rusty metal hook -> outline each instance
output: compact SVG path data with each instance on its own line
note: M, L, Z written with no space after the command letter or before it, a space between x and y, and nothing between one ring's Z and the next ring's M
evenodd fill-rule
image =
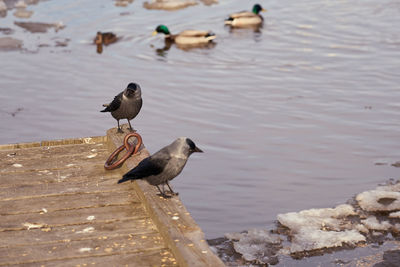
M128 133L124 138L124 143L119 147L109 156L104 165L105 170L112 170L120 166L127 159L132 155L136 154L142 144L142 137L137 133ZM117 161L113 162L118 155L123 149L127 149L127 153ZM128 141L133 135L137 138L137 143L135 146L130 144Z

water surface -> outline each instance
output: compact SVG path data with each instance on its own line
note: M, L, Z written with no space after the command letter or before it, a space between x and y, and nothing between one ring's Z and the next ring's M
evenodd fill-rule
M247 30L231 31L222 24L228 13L251 8L254 1L227 0L211 6L199 5L172 12L144 9L141 1L135 1L127 7L116 7L113 1L78 1L59 0L40 2L27 8L35 12L30 19L15 18L11 10L0 22L0 26L15 29L11 37L23 40L24 50L0 53L0 144L103 135L107 129L116 126L116 121L108 114L100 113L103 103L107 103L131 81L137 82L142 86L144 104L141 113L133 122L150 152L155 152L181 135L190 137L206 153L193 155L180 176L172 182L186 206L210 239L228 232L265 227L274 223L277 214L304 209L332 207L390 178L399 178L400 169L390 165L400 160L400 89L400 33L400 4L393 0L371 1L260 1L267 10L264 27L258 32ZM166 24L173 33L190 28L211 30L217 34L216 46L210 49L180 50L173 46L168 51L159 51L165 45L161 36L152 37L151 32L160 23ZM46 33L28 33L14 24L14 20L52 23L62 21L67 27L57 32L51 29ZM97 30L114 32L123 38L120 42L106 47L100 55L91 43ZM66 42L67 46L57 46L57 41Z

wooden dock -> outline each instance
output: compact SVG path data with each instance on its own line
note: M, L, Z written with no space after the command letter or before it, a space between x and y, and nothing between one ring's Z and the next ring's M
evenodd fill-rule
M0 145L0 266L16 265L27 266L225 266L222 262L210 249L204 238L203 232L195 222L178 197L163 199L157 195L157 190L143 181L139 181L131 183L117 184L118 178L129 169L137 165L141 160L150 154L143 146L138 154L128 159L121 168L111 171L104 170L104 162L112 151L121 144L124 135L116 134L115 128L107 131L107 136L9 145Z

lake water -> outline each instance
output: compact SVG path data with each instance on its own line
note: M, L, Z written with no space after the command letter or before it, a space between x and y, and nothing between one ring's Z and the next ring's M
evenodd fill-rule
M11 9L0 21L0 27L15 30L10 36L0 32L0 37L9 36L23 41L23 51L0 52L0 144L104 135L107 129L116 126L116 121L108 114L100 113L103 104L107 103L132 80L142 86L144 106L132 125L142 136L151 154L180 136L189 136L206 153L192 155L184 171L171 183L208 238L220 237L224 233L271 226L277 214L311 208L332 207L391 178L400 178L400 169L390 165L400 160L400 3L394 0L318 1L259 1L266 10L264 27L258 32L247 30L230 31L222 22L229 13L251 8L255 1L226 0L211 6L199 5L176 11L147 10L142 7L143 1L135 1L126 7L116 7L112 1L57 0L40 2L27 8L34 12L30 19L15 18ZM181 50L173 46L167 51L160 51L164 44L162 35L152 37L151 33L158 24L166 24L173 33L189 28L211 30L217 35L216 46L210 49ZM15 25L13 21L27 21L53 23L61 21L67 26L58 32L51 29L46 33L30 33ZM105 47L102 54L97 54L92 42L97 30L112 31L123 38L118 43ZM60 41L67 46L56 46Z

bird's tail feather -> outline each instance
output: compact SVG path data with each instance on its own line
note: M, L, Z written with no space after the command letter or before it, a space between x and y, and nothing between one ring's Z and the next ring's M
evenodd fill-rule
M131 180L134 180L139 179L141 178L137 178L133 176L124 175L118 182L118 184L121 183Z
M233 19L234 18L230 17L226 19L225 19L224 23L227 25L232 25L233 21Z
M109 110L108 111L109 104L103 104L103 107L105 107L105 109L100 111L101 112L108 112Z
M211 41L216 38L216 35L214 33L210 32L205 36L208 41Z

